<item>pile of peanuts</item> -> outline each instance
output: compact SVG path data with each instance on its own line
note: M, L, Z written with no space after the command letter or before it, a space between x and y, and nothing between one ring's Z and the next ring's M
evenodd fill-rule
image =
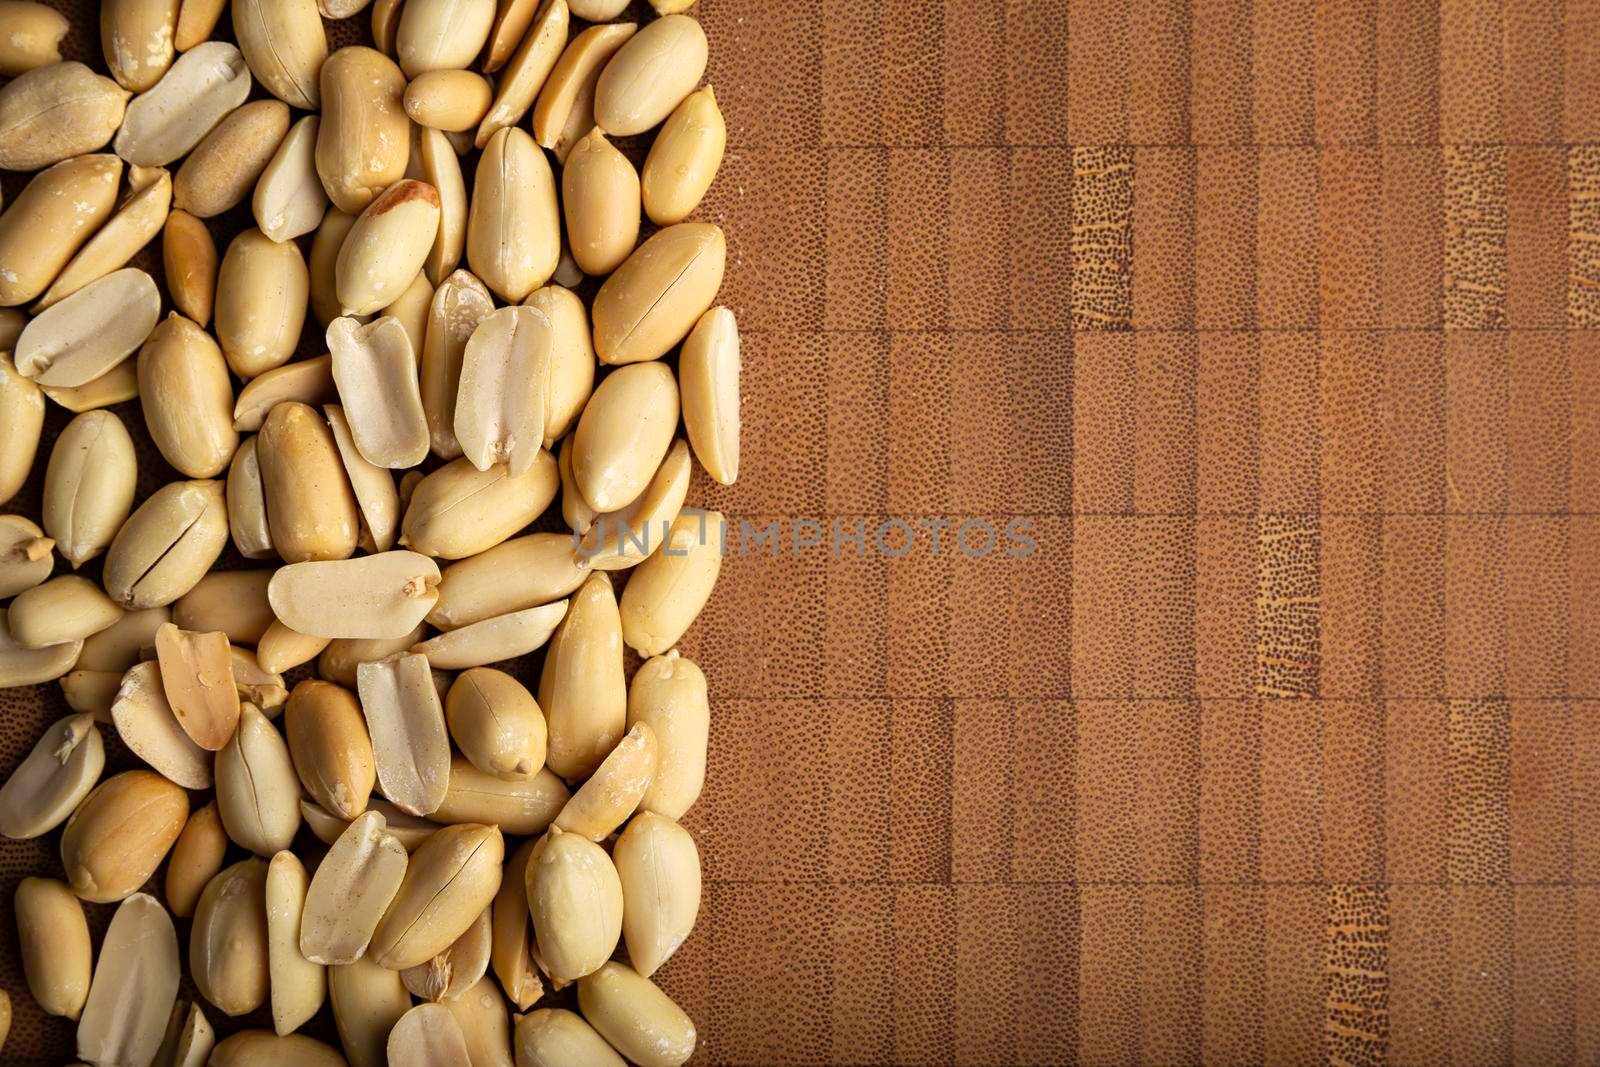
M0 219L0 504L31 478L49 402L76 414L47 450L40 515L0 514L0 688L57 682L73 713L52 724L0 788L0 835L27 840L59 829L63 878L24 878L14 904L28 992L45 1013L77 1022L77 1057L96 1066L674 1067L695 1051L694 1023L651 979L691 933L702 895L698 847L678 821L701 793L710 723L705 675L673 648L709 599L724 553L724 516L685 506L694 462L722 485L737 479L740 344L733 313L715 306L727 245L718 225L690 220L722 164L727 130L705 75L709 45L686 0L655 0L649 20L617 23L627 0L231 0L233 43L213 38L225 0L102 0L99 35L108 76L59 55L70 22L38 2L0 1L0 168L36 172ZM177 477L138 501L135 439L112 407L136 399L150 440ZM329 48L325 20L369 15L376 47ZM237 1017L266 1007L273 1025L218 1039L208 1012ZM255 222L218 253L209 222L246 204ZM495 666L543 648L537 693ZM329 1002L343 1052L299 1032ZM170 310L135 256L158 237ZM143 767L102 777L110 729ZM327 355L295 359L308 310L325 332ZM176 917L191 919L186 962L200 1000L183 1001ZM118 905L96 951L83 901ZM610 140L655 132L640 171ZM252 566L214 571L230 542ZM539 1003L573 984L576 1010ZM11 1023L10 995L0 990L0 1044Z

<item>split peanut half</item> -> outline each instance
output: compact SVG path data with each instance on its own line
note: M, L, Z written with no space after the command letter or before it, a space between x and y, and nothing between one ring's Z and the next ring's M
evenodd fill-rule
M323 407L360 512L361 528L358 537L363 548L385 553L393 547L400 519L400 500L390 471L369 461L359 450L343 408L333 403Z
M414 552L398 550L345 560L291 564L276 571L269 587L269 599L279 620L301 634L334 638L383 639L405 636L420 623L437 599L438 567L431 559Z
M76 253L112 212L123 165L122 160L107 154L91 154L68 159L34 176L0 218L0 307L26 304L40 296Z
M408 862L406 850L394 836L386 831L384 818L379 812L367 812L352 821L334 842L310 881L299 929L299 950L306 960L320 964L348 964L365 955L371 935L401 885Z
M363 663L357 668L358 691L372 739L377 775L385 796L403 810L415 815L428 815L437 810L445 797L450 777L450 752L443 711L426 656L404 653L380 661Z
M397 318L385 317L364 325L349 317L338 319L327 328L327 341L332 357L332 370L355 446L367 461L381 468L403 469L420 463L429 450L429 433L418 382L417 364L409 336Z
M487 288L469 272L459 269L440 282L430 305L420 369L420 394L428 425L432 452L443 459L453 459L461 455L461 447L455 435L454 426L462 364L466 347L480 322L495 309Z
M619 828L633 813L653 780L658 760L656 735L649 725L641 722L634 725L563 808L553 825L564 832L578 834L597 842L602 841Z
M533 113L533 129L538 144L553 151L563 163L573 146L595 126L593 108L595 88L607 62L638 29L635 23L593 25L574 37L566 46L540 91Z
M697 459L715 481L727 486L735 483L738 473L740 436L740 340L733 311L718 306L704 313L682 346L678 370L684 424Z
M122 125L113 142L114 151L131 164L148 167L168 165L191 151L225 116L243 104L250 91L252 75L238 47L222 41L206 41L180 56L154 86L129 102Z
M564 600L487 619L438 635L412 647L412 651L428 655L430 663L443 670L460 670L513 659L527 654L545 645L565 614L568 603Z
M447 1067L470 1062L465 1036L454 1015L441 1004L428 1003L412 1007L397 1022L387 1038L387 1056L390 1067Z
M111 719L125 745L137 756L171 782L188 789L210 788L213 781L211 753L198 744L178 719L166 696L162 673L158 662L150 661L135 665L124 674L110 710Z
M176 1000L180 976L177 937L170 917L153 897L140 893L129 895L117 909L103 939L88 996L77 1030L77 1056L97 1064L150 1064L161 1046Z
M475 142L477 148L484 148L501 129L515 127L527 113L540 89L556 64L566 43L570 19L567 0L543 0L532 19L532 23L501 72L493 103L478 129Z
M320 120L315 114L298 119L283 137L255 185L251 202L252 214L260 230L273 241L283 242L317 231L329 202L315 167L315 150Z
M201 748L213 752L220 750L234 734L240 715L240 701L233 675L231 651L228 636L220 632L196 633L169 623L157 631L156 640L160 680L169 705L183 729Z
M476 823L498 825L504 833L514 835L538 834L547 829L571 795L565 785L547 765L530 779L508 780L481 771L463 757L455 756L450 760L448 780L444 798L430 816L436 822L445 824Z
M552 323L542 311L527 306L502 308L483 317L467 342L462 358L453 432L468 459L482 472L505 462L512 477L522 476L542 453L546 420L546 381L551 371Z
M64 717L45 730L34 747L0 787L0 835L13 839L31 839L47 833L67 819L96 786L105 763L103 742L90 715L79 714Z
M30 474L41 439L45 409L44 396L36 382L18 373L10 354L0 354L0 504L8 501L20 490Z
M82 386L102 376L139 349L158 321L160 298L151 276L136 268L125 268L104 276L41 312L25 327L17 342L15 361L18 372L35 380L42 386Z

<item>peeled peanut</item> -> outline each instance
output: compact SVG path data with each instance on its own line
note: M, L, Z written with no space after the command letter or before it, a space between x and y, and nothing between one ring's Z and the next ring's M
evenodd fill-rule
M315 0L233 0L233 26L241 49L252 71L270 93L293 107L314 110L321 105L319 74L328 54L327 40Z
M36 68L61 61L60 44L70 30L70 24L65 16L42 3L31 0L3 0L0 4L0 26L4 26L4 33L0 33L0 76L16 77Z
M189 970L201 995L227 1015L238 1016L254 1010L266 1001L269 984L267 919L265 905L267 862L253 857L227 867L212 879L200 896L190 934Z
M319 1011L326 996L326 972L322 965L307 960L301 952L299 942L302 920L311 878L301 860L290 851L280 851L269 862L264 886L271 1009L275 1029L280 1036L288 1034L307 1022Z
M355 552L359 519L356 503L328 423L312 407L298 402L282 402L272 409L257 438L257 455L266 492L268 521L274 546L287 562L348 559Z
M60 678L72 670L82 648L82 641L65 642L39 649L29 649L17 643L12 636L6 618L6 609L0 608L0 689L32 685Z
M418 125L438 130L456 132L475 128L485 115L491 102L492 90L487 80L472 71L453 69L441 69L427 72L415 77L406 88L403 101L406 112Z
M0 217L0 262L6 266L0 273L0 307L24 304L40 296L83 244L112 213L123 164L115 155L93 154L67 159L34 176Z
M551 321L551 358L545 398L545 447L549 449L575 425L593 390L596 364L587 309L575 293L559 285L548 285L529 294L523 304L543 312Z
M167 217L163 231L162 259L169 291L177 309L203 327L209 323L214 304L218 266L218 256L214 242L204 222L185 212L173 211Z
M401 885L408 862L406 850L386 829L384 815L370 810L355 819L340 833L310 882L299 930L299 950L308 961L324 964L351 963L364 955L373 931Z
M517 1061L523 1067L575 1067L580 1064L590 1067L626 1067L625 1062L598 1033L576 1013L560 1008L541 1008L520 1018L515 1029Z
M168 906L175 916L186 918L192 915L204 888L221 869L228 841L215 800L190 814L172 849L166 872L165 889Z
M384 639L405 636L422 620L437 599L438 567L432 560L417 553L398 550L344 560L302 562L282 567L273 575L268 596L278 619L299 633L334 638Z
M508 673L484 667L465 670L451 685L445 706L448 728L459 749L482 771L509 780L529 779L543 766L547 741L547 730L544 718L531 693Z
M232 410L234 398L226 360L212 337L192 321L174 312L153 331L137 357L141 404L147 427L165 459L183 474L195 478L212 478L226 469L238 446L238 434L233 425Z
M409 79L430 71L466 68L478 54L487 40L495 17L495 0L408 0L403 9L395 32L395 54L401 67Z
M257 647L258 660L264 669L280 673L315 659L330 643L330 639L301 634L279 621L274 621L262 638Z
M234 1033L217 1044L206 1062L213 1067L283 1067L289 1063L299 1067L347 1067L346 1060L330 1046L318 1040L298 1033L278 1034L263 1030L245 1030Z
M373 314L397 299L423 268L438 231L440 215L440 194L428 183L404 178L386 189L363 210L342 243L336 265L336 290L346 315Z
M596 352L603 363L624 364L657 359L685 338L715 298L725 273L726 243L722 230L711 223L682 223L660 230L643 243L607 280L596 295L592 309Z
M354 443L363 457L376 466L393 469L414 466L428 454L429 435L419 387L416 358L405 330L397 318L385 317L364 325L351 318L339 318L327 329L327 340L332 356L333 373Z
M97 74L80 62L51 63L23 74L0 89L0 169L23 171L37 170L103 148L111 139L122 120L129 94L110 79Z
M242 441L232 457L226 482L226 495L230 532L235 546L246 559L276 559L266 514L265 495L256 449L255 436L249 436Z
M132 92L142 92L152 87L172 65L175 51L174 42L179 0L102 0L100 11L100 30L102 50L108 67L119 84Z
M216 631L196 633L168 623L157 632L156 643L162 688L173 713L184 730L201 748L213 752L221 749L233 735L240 715L240 700L233 676L231 651L227 635Z
M691 835L671 819L649 812L640 812L629 823L615 844L612 855L622 886L624 902L623 935L631 965L642 976L648 978L677 950L692 930L701 904L701 874L699 852Z
M738 473L740 430L740 341L733 311L719 307L705 312L683 345L678 366L684 423L696 456L713 479L722 484L734 484Z
M431 815L440 805L447 790L450 774L449 744L441 701L424 655L402 653L384 660L362 663L357 667L357 687L372 741L378 779L388 800L412 815Z
M709 44L699 23L687 15L668 15L649 23L621 47L603 71L596 87L594 108L597 125L614 136L641 134L662 122L697 85L706 68Z
M174 36L175 48L181 53L209 40L225 6L226 0L180 0L179 14Z
M582 584L588 569L573 548L569 534L539 533L511 539L478 555L453 563L444 569L438 590L439 598L426 621L442 630L452 630L494 617L546 604L565 597Z
M564 615L567 605L566 600L486 619L436 636L413 646L412 651L427 655L434 666L443 670L459 670L517 658L544 646Z
M654 223L664 226L683 221L699 204L710 187L721 164L726 148L727 130L711 86L707 85L686 97L672 113L653 143L642 170L642 193L645 212Z
M588 275L607 275L623 263L634 249L638 237L640 214L640 179L632 164L607 139L598 127L575 144L563 164L562 197L569 248L579 267Z
M660 548L684 503L692 472L688 446L680 439L674 443L644 491L624 509L597 517L580 544L579 556L593 568L599 570L620 570L636 565Z
M238 727L232 739L216 756L215 778L218 807L230 840L259 855L269 856L289 846L300 824L299 786L287 745L272 724L253 705L243 704Z
M495 293L509 303L519 302L551 277L560 256L560 219L553 173L542 151L525 131L511 127L490 137L478 165L466 233L466 255L471 270Z
M67 819L93 789L104 766L104 746L91 715L80 714L63 717L47 728L29 753L0 787L0 835L16 840L39 837Z
M547 766L530 779L506 780L479 770L464 758L457 756L451 759L445 797L430 815L435 822L448 824L479 823L498 825L506 834L523 835L544 832L570 797L567 787Z
M360 214L377 195L403 177L410 152L409 121L403 110L404 73L389 58L371 48L352 46L336 50L321 66L320 83L324 103L316 150L317 170L333 203L346 213Z
M551 367L552 323L542 311L529 307L507 307L492 312L480 321L463 350L453 432L467 459L482 472L504 462L513 478L522 475L543 453L546 389Z
M91 979L92 957L89 930L81 904L66 885L51 878L27 877L18 882L14 897L20 955L29 991L44 1013L77 1021L87 999Z
M486 287L465 270L452 273L440 283L431 303L420 369L420 394L429 427L432 451L441 458L452 459L462 454L454 430L457 397L465 348L479 323L494 310L493 301Z
M109 777L85 797L68 821L59 845L68 883L81 899L100 903L120 900L134 893L150 877L178 836L188 814L188 797L182 788L152 771L132 770Z
M126 612L116 624L86 640L78 665L79 669L114 672L120 677L122 673L144 659L153 657L155 635L161 625L172 620L171 608L163 607Z
M513 535L539 516L554 498L558 482L555 461L544 451L523 475L514 478L503 463L481 472L463 457L427 475L416 488L402 522L402 543L420 552L442 559L460 559L482 552Z
M309 271L294 241L274 242L259 230L248 229L232 241L223 257L216 286L216 334L231 369L244 378L252 378L288 362L298 346L307 304Z
M136 268L125 268L100 278L34 317L18 339L14 358L18 372L34 379L42 386L82 386L107 373L141 346L157 323L160 300L155 284L148 274Z
M547 766L557 774L572 779L588 777L623 736L627 698L622 656L620 615L608 575L594 572L572 597L565 618L549 642L538 691L538 703L548 723Z
M692 1057L697 1039L695 1027L686 1014L652 982L624 964L608 962L578 982L579 1004L585 1018L611 1045L639 1067L677 1067Z
M397 297L378 312L379 317L391 317L399 321L410 343L411 352L419 360L425 345L427 321L435 289L424 271L418 273L411 282ZM412 379L416 379L417 371L413 364Z
M475 984L459 995L447 998L442 1002L460 1025L465 1038L469 1060L474 1067L512 1067L511 1025L505 999L492 977L482 976Z
M34 381L19 374L9 354L0 354L0 504L10 500L21 488L30 474L41 438L45 407L44 396Z
M427 1003L412 1007L397 1021L388 1038L387 1056L390 1067L445 1067L470 1063L465 1036L460 1025L448 1009L439 1004Z
M469 202L458 156L448 137L437 130L419 128L417 161L422 178L436 189L440 200L440 218L438 232L425 264L428 280L437 286L456 269L464 251L469 210Z
M330 1002L342 1045L350 1067L387 1067L387 1038L397 1022L411 1007L411 1000L398 971L384 968L366 957L351 963L330 967L328 974Z
M257 569L210 572L173 605L172 619L179 627L194 631L220 631L237 644L254 645L274 619L268 599L268 587L273 574L272 569Z
M704 781L709 730L709 708L705 676L697 665L673 651L647 661L634 675L629 692L627 721L630 728L642 722L652 726L659 746L656 773L639 807L675 820L681 818L699 796Z
M118 531L107 552L102 579L108 594L128 609L143 609L171 604L197 584L220 555L229 535L222 482L198 480L168 483L139 506Z
M360 664L382 660L406 651L424 637L426 629L419 623L414 629L399 637L382 639L333 639L317 659L317 673L323 679L353 689L358 685L357 672Z
M653 778L657 764L657 744L654 732L647 723L635 723L628 732L566 805L553 824L564 832L580 834L596 842L603 840L621 826L635 810Z
M634 570L620 602L623 639L642 656L659 656L676 644L706 604L720 571L724 552L725 520L721 512L686 509L674 522L661 549Z
M331 683L310 679L298 683L291 695L283 719L289 748L298 777L314 801L336 817L353 820L365 811L376 779L372 745L360 704L352 692Z
M263 100L243 105L221 120L189 155L173 180L173 195L176 206L199 218L210 218L231 209L249 196L283 140L289 125L289 109L280 100Z
M368 950L375 963L401 970L424 963L459 939L493 900L500 885L504 843L499 827L470 824L442 827L412 855L402 885L375 930Z
M93 715L97 722L111 722L111 710L122 679L121 674L116 672L98 671L79 668L71 671L58 679L64 700L72 710Z
M154 1062L164 1067L199 1067L210 1062L216 1043L215 1031L198 1004L179 999L173 1006L164 1037Z
M187 789L208 789L213 783L211 752L198 745L179 721L165 694L161 670L157 661L138 663L125 673L110 710L110 715L120 737L128 749L170 781Z
M124 360L103 375L82 386L40 386L44 395L69 412L79 413L106 408L138 397L136 369L132 360Z
M345 238L355 221L355 215L347 213L331 205L324 214L314 237L308 262L310 282L310 299L312 310L318 322L326 326L342 315L343 310L337 296L337 260Z
M77 415L58 436L46 470L42 508L45 531L53 538L62 557L76 568L107 549L129 516L135 493L136 463L133 440L119 418L111 412L100 410Z
M295 401L305 405L315 406L337 399L337 393L331 370L331 356L325 355L309 359L300 359L267 371L249 381L240 391L234 407L234 427L241 432L260 431L271 409L286 401Z
M563 982L576 980L596 970L609 959L620 938L623 907L622 888L611 859L602 848L578 834L565 833L553 826L545 842L533 852L526 874L527 893L541 960L552 978Z
M64 642L77 642L112 625L121 617L122 609L105 595L95 583L75 575L62 575L21 593L11 602L8 618L12 639L25 648L38 649Z
M362 526L359 536L361 547L386 553L393 547L400 514L400 502L393 478L388 469L371 463L359 451L350 425L340 405L324 405L324 413L327 418L360 510Z
M626 365L614 371L601 381L579 420L573 440L573 475L585 501L601 512L617 511L631 503L644 492L671 446L679 415L679 392L670 367L657 361Z

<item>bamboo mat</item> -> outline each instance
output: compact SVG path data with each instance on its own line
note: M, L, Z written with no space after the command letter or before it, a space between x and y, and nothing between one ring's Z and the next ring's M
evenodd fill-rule
M661 979L700 1024L702 1064L1566 1064L1600 1059L1600 332L1600 5L1590 0L947 0L701 0L731 150L703 216L724 223L731 247L725 295L744 332L746 459L738 485L690 492L758 530L778 519L784 543L729 559L712 605L682 646L711 679L714 718L707 792L686 821L700 839L707 882L700 924ZM38 1020L16 975L14 932L0 922L0 977L17 1002L16 1063L62 1063L70 1030ZM4 704L7 770L61 703L53 688ZM1022 521L1035 551L963 553L952 536ZM0 899L27 868L59 865L46 847L0 848ZM793 548L805 520L865 532L866 546Z

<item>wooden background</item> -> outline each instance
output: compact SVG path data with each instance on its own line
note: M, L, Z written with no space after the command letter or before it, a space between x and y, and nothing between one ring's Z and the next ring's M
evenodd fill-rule
M731 251L726 295L745 336L745 465L734 489L697 485L692 494L751 522L1029 521L1039 549L1027 558L935 553L925 531L904 555L812 549L730 559L711 607L683 646L711 678L714 718L708 789L688 822L700 838L708 883L699 927L662 976L700 1026L704 1064L1566 1064L1600 1058L1600 337L1600 4L1590 0L783 0L701 0L731 150L703 216L724 223ZM0 977L17 1002L22 1063L60 1063L71 1049L66 1027L39 1028L16 973L13 933L0 923ZM9 767L61 704L51 689L4 705ZM56 863L47 848L4 847L0 899L24 870Z

